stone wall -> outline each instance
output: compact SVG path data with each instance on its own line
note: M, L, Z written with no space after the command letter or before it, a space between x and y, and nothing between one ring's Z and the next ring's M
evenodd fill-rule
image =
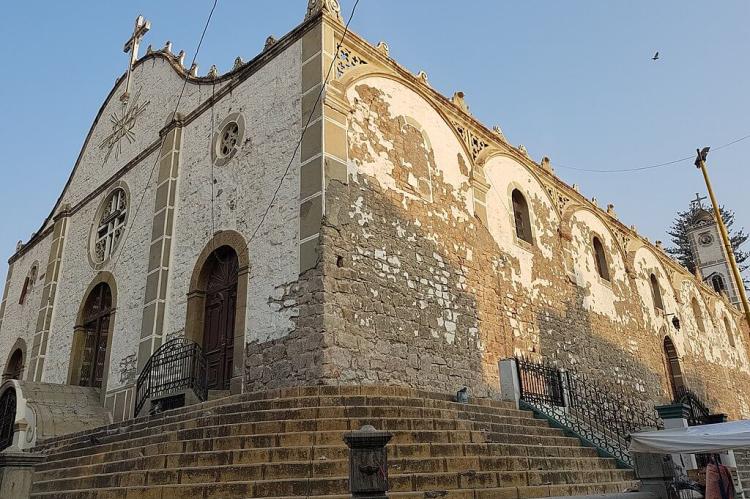
M665 335L674 340L688 384L715 409L737 417L750 414L748 340L740 316L727 302L666 261L667 257L593 203L588 202L541 167L510 154L496 154L481 160L488 187L485 220L476 212L473 185L478 159L462 142L461 133L426 99L396 79L365 75L350 84L345 92L351 108L348 133L349 181L329 183L323 247L326 334L323 378L332 382L405 384L413 387L451 392L466 384L478 395L495 394L499 388L497 360L515 354L546 358L651 401L662 402L670 396L663 351ZM532 244L517 238L511 196L515 188L522 192L530 206ZM591 245L594 235L601 241L607 258L608 280L598 274ZM651 274L657 277L665 311L655 308L650 283ZM696 296L705 327L699 331L691 305ZM723 317L729 318L736 346L730 345ZM683 328L674 329L669 314L678 314Z

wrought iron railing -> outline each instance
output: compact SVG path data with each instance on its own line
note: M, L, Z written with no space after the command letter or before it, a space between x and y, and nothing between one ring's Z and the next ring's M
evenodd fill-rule
M696 426L710 423L710 410L696 394L687 388L681 388L677 390L677 392L673 403L682 403L688 406L688 422L689 426Z
M633 462L628 449L628 437L630 433L648 428L661 428L661 422L653 408L639 400L626 394L621 390L614 390L591 381L571 370L563 370L552 365L523 358L516 358L516 362L520 387L520 399L522 405L552 420L560 426L619 461L622 465L633 467Z
M146 363L137 380L136 387L135 414L137 416L147 400L165 396L189 389L194 391L199 400L203 401L207 400L206 367L206 360L199 345L183 337L178 337L167 342L157 349Z

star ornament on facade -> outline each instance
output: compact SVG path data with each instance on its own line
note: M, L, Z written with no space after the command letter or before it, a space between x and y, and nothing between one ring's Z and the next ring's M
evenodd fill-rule
M120 112L115 111L110 116L110 121L112 125L112 133L107 136L100 144L99 148L107 151L104 160L105 163L109 158L114 151L115 159L119 157L122 147L122 140L125 139L130 144L135 141L135 132L133 131L138 117L143 114L150 101L140 102L140 90L131 101L126 104Z

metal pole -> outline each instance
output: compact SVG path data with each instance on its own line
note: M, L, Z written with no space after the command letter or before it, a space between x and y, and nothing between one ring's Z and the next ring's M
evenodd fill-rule
M705 147L702 151L698 149L698 153L695 164L702 172L713 208L715 216L717 222L727 255L728 260L736 283L748 326L750 329L750 305L747 298L743 281L738 267L736 261L727 230L722 219L718 204L710 182L705 162L709 148Z

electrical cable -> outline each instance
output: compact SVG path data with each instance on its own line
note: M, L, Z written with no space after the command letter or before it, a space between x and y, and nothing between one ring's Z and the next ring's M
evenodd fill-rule
M166 134L161 139L160 145L156 152L155 160L135 211L132 216L132 220L123 236L123 240L119 242L120 247L124 247L125 242L129 235L135 222L137 215L142 205L154 174L156 167L159 162L161 150L166 139ZM211 21L213 14L219 0L214 0L213 4L204 27L191 62L191 67L193 66L199 53L206 33ZM176 116L189 78L185 75L182 88L178 97L170 122L174 120ZM111 272L114 272L120 256L123 253L119 251L113 263Z
M640 171L653 169L671 166L685 161L694 159L696 155L692 155L686 157L663 163L632 168L616 169L610 170L590 169L580 168L557 164L552 165L555 167L583 172L600 173L620 173ZM712 152L723 149L750 138L750 134L722 145L712 148Z
M336 46L336 52L333 56L324 81L318 94L316 100L307 120L288 164L272 196L270 201L263 214L260 221L256 227L248 241L248 245L253 241L256 236L258 231L265 221L271 208L272 208L278 194L299 150L305 134L311 122L312 117L320 102L323 92L325 89L337 59L337 55L349 31L349 26L354 16L355 12L360 0L356 0L354 4L350 15L345 25L344 32L341 39Z

